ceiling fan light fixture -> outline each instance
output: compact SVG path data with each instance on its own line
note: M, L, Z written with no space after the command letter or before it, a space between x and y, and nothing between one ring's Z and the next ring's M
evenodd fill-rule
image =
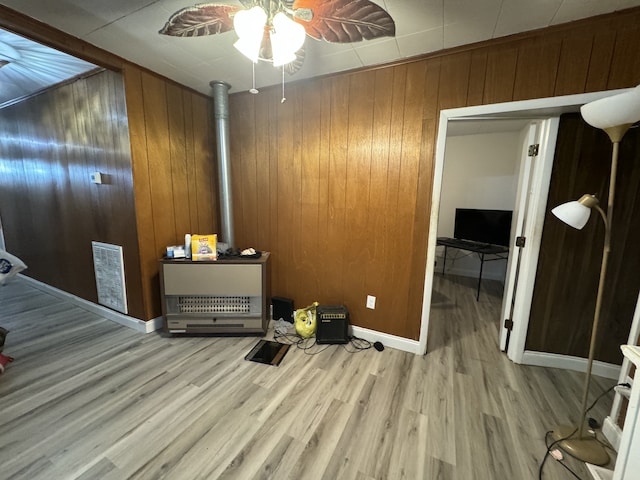
M261 7L256 6L248 10L241 10L236 13L234 17L234 29L239 38L233 46L254 63L258 61L261 44L263 39L264 29L267 19L267 14Z
M273 25L270 33L274 68L288 64L296 59L296 52L301 48L304 43L306 33L304 27L291 19L282 12L278 12L273 19Z

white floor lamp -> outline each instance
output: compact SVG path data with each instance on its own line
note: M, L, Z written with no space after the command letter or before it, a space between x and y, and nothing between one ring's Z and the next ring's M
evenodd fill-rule
M554 429L553 436L563 450L582 461L596 465L605 465L610 459L603 446L593 436L585 436L584 429L587 411L587 404L601 310L603 293L610 249L611 229L619 148L619 144L626 132L632 125L640 120L640 85L631 91L605 98L581 106L581 113L585 121L595 127L604 130L608 135L613 145L611 163L611 171L607 212L600 208L598 199L593 195L583 195L579 200L566 203L553 209L552 213L565 223L577 229L582 229L588 221L592 209L596 209L604 221L605 233L602 260L591 334L587 369L585 377L580 419L578 424L573 426L562 426Z

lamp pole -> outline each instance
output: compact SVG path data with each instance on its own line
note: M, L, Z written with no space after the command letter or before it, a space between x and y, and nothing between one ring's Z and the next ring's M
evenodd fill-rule
M585 379L581 410L581 415L580 422L578 426L578 439L584 438L584 428L587 412L587 406L592 370L593 361L595 356L595 351L597 335L600 319L605 281L610 250L611 224L615 194L615 187L617 172L619 141L613 142L611 173L610 178L606 215L599 206L595 206L603 219L605 228L603 252L601 264L600 274L593 321L590 342L587 369Z

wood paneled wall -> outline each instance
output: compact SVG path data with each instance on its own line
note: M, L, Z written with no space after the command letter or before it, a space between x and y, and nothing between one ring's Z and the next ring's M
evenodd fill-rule
M130 151L123 83L121 75L107 70L83 79L48 91L0 110L0 169L1 173L0 208L7 250L21 258L29 266L26 275L97 304L91 241L99 241L123 246L130 315L143 318L142 293L134 209ZM102 172L103 185L92 184L89 177L92 172Z
M0 207L8 248L18 254L28 247L38 259L25 258L30 268L25 272L43 282L95 302L96 297L91 250L78 255L75 248L63 248L69 238L85 244L87 239L123 245L130 315L147 321L160 315L158 261L168 245L183 243L185 233L209 233L217 229L217 194L212 137L211 102L209 98L145 70L112 54L0 5L0 26L91 62L122 72L125 85L123 93L121 75L112 73L104 74L118 77L120 97L116 100L110 97L100 84L85 88L94 100L91 109L113 107L109 130L98 130L84 119L85 112L58 106L58 102L70 100L47 92L41 96L51 112L65 116L50 125L55 131L45 142L56 139L55 150L43 149L41 160L46 169L57 169L56 163L68 161L72 174L49 180L45 189L31 164L14 178L0 177ZM90 187L84 182L88 172L103 169L108 172L117 169L112 179L122 183L97 199L84 190ZM19 207L21 203L30 207L47 226L52 247L47 252L38 249L29 235L37 225ZM119 153L107 148L99 156L96 150L109 140L109 132L127 140L126 165L119 163ZM55 195L77 197L84 209L82 217L58 205ZM27 112L23 118L20 112L10 120L20 129L31 135L33 115ZM80 154L77 145L87 150L81 161L93 162L96 155L105 162L82 168L72 165ZM78 121L83 137L72 138L73 131L60 130L64 125ZM17 203L12 193L16 188L5 189L5 182L28 190ZM10 142L29 143L19 130ZM64 161L65 150L73 153ZM33 158L26 155L21 161L28 162Z
M239 244L273 252L273 294L293 298L297 307L315 301L346 304L356 325L412 339L419 339L433 170L433 155L440 109L630 87L640 83L640 10L636 9L585 21L470 46L399 65L287 84L285 104L280 104L280 88L262 89L260 95L232 94L230 123L236 235ZM366 294L377 296L376 310L365 309Z
M140 254L140 267L142 272L144 305L147 319L161 315L158 270L158 261L166 251L166 245L183 245L185 233L212 233L217 231L218 215L217 186L213 137L211 102L208 98L132 66L125 66L124 72L133 164L133 185L135 197L135 213Z

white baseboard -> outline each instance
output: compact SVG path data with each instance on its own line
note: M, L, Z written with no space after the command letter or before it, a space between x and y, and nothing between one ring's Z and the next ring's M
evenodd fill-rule
M355 337L361 338L373 343L377 341L381 342L384 346L420 355L424 353L420 351L420 346L418 341L413 340L368 329L356 326L352 326L352 332Z
M584 358L550 353L530 351L525 351L522 358L522 364L547 367L558 368L582 372L586 372L588 360ZM592 367L592 374L605 378L618 379L621 366L599 361L594 361Z
M18 275L36 288L40 290L70 302L79 307L119 324L143 333L150 333L162 327L162 317L155 318L148 321L144 321L115 311L101 305L96 304L64 291L50 285L44 283L22 274Z
M607 415L603 423L602 432L607 440L616 451L618 451L620 444L622 434L622 430L617 424L614 419Z

